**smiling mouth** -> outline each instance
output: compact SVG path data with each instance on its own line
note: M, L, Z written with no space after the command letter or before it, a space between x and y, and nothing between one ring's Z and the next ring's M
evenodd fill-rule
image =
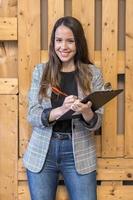
M66 57L71 53L69 52L60 52L61 56Z

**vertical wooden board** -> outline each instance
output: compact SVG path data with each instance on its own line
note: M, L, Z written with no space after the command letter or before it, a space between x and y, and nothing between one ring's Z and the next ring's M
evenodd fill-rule
M65 16L64 15L64 0L48 0L48 43L49 43L51 35L51 32L53 28L54 24L58 18Z
M28 185L26 181L20 181L18 187L18 200L31 200L29 192Z
M17 96L13 95L0 95L0 199L3 200L17 200L17 166L18 146L18 100Z
M41 62L44 63L48 61L48 51L46 50L41 50Z
M27 107L27 95L29 87L31 80L31 75L34 65L40 62L40 1L36 0L34 2L34 4L32 0L26 1L28 0L18 0L18 68L19 74L18 72L19 78L19 137L20 135L19 142L20 146L19 147L19 154L21 157L23 153L28 139L31 131L26 119Z
M0 17L13 17L17 16L17 0L0 0Z
M5 42L0 42L0 78L16 78L18 76L17 65L18 64L17 59L17 42L13 41L7 42L9 41L3 41Z
M101 135L96 135L95 137L96 149L96 153L97 157L101 157Z
M85 0L87 1L81 0L73 0L72 3L72 15L81 21L82 24L84 29L88 45L89 52L91 60L93 61L94 59L94 34L95 28L94 24L95 18L95 1L93 0Z
M118 17L118 1L116 0L111 0L113 1L107 0L103 0L102 5L102 63L104 78L105 82L111 82L113 88L117 88L117 37ZM102 156L105 157L115 157L117 153L117 100L115 97L115 99L108 103L105 107L104 120L102 132Z
M126 60L125 77L126 75L125 84L125 120L125 153L127 157L133 157L133 118L133 19L133 1L131 0L127 0L126 3Z
M124 74L125 72L125 51L121 50L119 50L118 53L118 74Z

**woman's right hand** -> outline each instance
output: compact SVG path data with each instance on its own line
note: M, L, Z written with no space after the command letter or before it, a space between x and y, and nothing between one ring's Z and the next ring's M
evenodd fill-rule
M49 122L57 120L58 118L70 109L71 109L72 104L74 103L77 98L77 97L73 95L70 95L66 97L62 105L62 106L56 108L51 110L49 117Z
M73 95L70 95L66 97L62 105L63 110L65 110L65 112L70 109L72 105L75 101L76 99L77 101L77 96Z

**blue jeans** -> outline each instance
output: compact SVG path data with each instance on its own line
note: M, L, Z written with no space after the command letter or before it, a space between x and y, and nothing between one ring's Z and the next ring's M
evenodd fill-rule
M29 186L31 197L32 200L55 200L55 196L58 183L58 176L60 172L63 175L64 181L67 188L69 194L70 200L96 200L96 173L95 171L88 174L82 175L78 174L76 171L74 161L73 150L72 145L72 141L71 139L63 140L55 139L51 139L51 140L47 157L42 170L38 173L34 173L28 170L27 169L27 174Z

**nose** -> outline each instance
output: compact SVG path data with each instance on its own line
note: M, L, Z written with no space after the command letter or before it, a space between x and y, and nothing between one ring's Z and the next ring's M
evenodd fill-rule
M66 49L67 49L67 44L64 40L64 42L62 42L61 47L63 50Z

